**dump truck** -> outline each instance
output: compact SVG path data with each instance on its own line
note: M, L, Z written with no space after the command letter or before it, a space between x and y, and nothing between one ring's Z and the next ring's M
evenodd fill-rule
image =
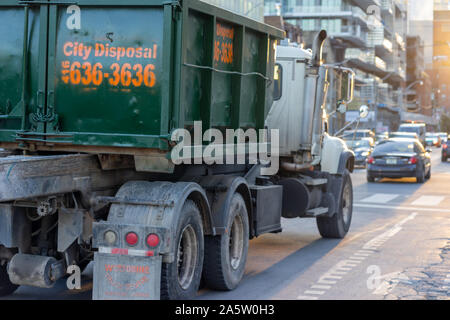
M320 234L326 238L343 238L349 230L352 218L353 194L350 174L354 166L354 155L341 140L328 134L326 104L331 73L339 82L335 112L344 112L353 95L353 75L352 70L325 64L321 55L326 32L319 32L311 51L283 42L283 31L197 0L41 0L31 1L1 0L0 5L0 172L0 295L11 295L20 285L50 288L69 273L93 263L93 299L190 299L196 295L201 281L211 290L233 290L238 286L244 274L250 240L267 233L282 232L281 219L316 218ZM229 133L231 139L219 139Z

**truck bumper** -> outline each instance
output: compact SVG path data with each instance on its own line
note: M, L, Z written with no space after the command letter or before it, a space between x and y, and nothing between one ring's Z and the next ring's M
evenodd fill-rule
M93 230L93 246L98 249L94 256L94 277L93 300L160 300L160 288L162 261L163 257L162 252L167 252L168 236L168 230L164 228L131 224L119 224L104 222L94 223ZM125 240L126 236L129 232L134 232L138 237L139 241L133 246L128 245ZM150 233L159 236L159 242L153 247L149 247L145 240ZM106 241L105 236L106 232L113 232L116 236L116 240L114 244L110 244Z

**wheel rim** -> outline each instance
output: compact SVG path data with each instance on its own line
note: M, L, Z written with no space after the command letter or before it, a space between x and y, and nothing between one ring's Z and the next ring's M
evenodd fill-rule
M237 270L241 263L244 247L244 228L242 219L240 215L236 215L233 221L230 229L229 250L229 256L230 264L233 270Z
M187 225L183 230L178 246L177 258L178 268L178 281L181 288L187 290L191 284L193 280L197 261L198 251L197 235L196 235L195 231L191 225Z
M343 191L343 197L342 202L343 200L342 207L342 213L344 222L347 226L351 217L351 204L352 206L351 199L351 191L350 184L346 183L346 184Z

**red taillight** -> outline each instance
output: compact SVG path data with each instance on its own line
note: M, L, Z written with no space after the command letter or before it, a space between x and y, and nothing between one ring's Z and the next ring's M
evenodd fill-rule
M159 235L154 234L150 234L147 238L147 245L150 247L157 247L159 244L160 240L158 236Z
M417 164L417 158L413 157L411 159L410 157L409 164Z
M126 235L126 239L125 239L128 245L133 246L135 246L138 242L138 235L136 233L132 232L131 232Z
M367 160L369 164L373 164L375 161L376 160L372 157L371 157Z
M448 148L447 144L445 144L441 147L443 147L443 149L447 149Z

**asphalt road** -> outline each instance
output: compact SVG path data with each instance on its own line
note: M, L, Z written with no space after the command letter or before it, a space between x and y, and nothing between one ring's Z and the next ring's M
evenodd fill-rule
M424 184L416 184L414 179L388 180L370 184L366 183L365 170L358 170L353 174L354 194L355 200L352 227L347 237L342 241L321 239L314 220L283 220L284 233L265 235L251 242L245 276L240 286L232 292L216 292L203 289L199 291L198 299L218 299L225 300L248 299L318 300L325 299L435 299L450 300L450 163L440 163L440 149L433 152L432 178ZM48 290L24 287L5 299L90 299L92 286L91 267L84 274L82 291L78 292L67 290L63 279L52 289Z

